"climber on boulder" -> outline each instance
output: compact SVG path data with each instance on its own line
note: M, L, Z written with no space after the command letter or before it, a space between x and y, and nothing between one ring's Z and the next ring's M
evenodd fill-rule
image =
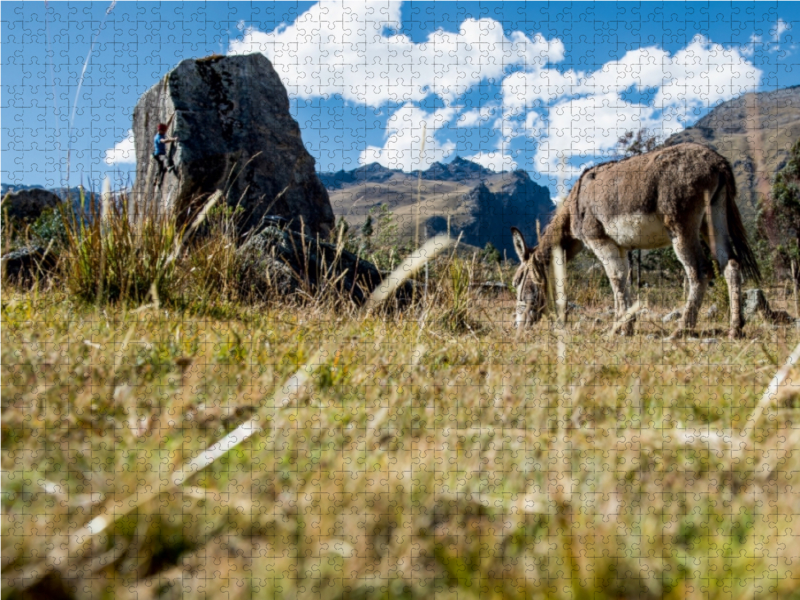
M153 156L159 167L159 173L161 177L167 172L172 172L176 168L166 150L166 144L180 141L177 137L168 138L166 136L168 125L160 122L157 127L157 133L154 139L154 151Z

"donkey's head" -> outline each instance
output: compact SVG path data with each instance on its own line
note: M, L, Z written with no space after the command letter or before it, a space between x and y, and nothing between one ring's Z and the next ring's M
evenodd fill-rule
M514 247L520 261L520 265L514 275L513 282L517 294L516 313L516 327L527 327L538 321L546 308L547 271L537 257L534 249L527 246L523 235L516 227L511 228Z

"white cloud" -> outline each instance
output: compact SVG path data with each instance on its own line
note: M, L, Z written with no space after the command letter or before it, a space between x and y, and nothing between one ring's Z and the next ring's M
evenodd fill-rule
M509 171L517 169L518 165L515 159L505 152L500 150L496 151L482 152L465 158L484 167L498 172L504 170Z
M361 154L359 160L360 164L368 164L377 162L388 168L410 171L429 168L434 162L442 162L454 153L456 146L452 141L439 142L435 138L436 132L445 124L450 116L444 109L430 114L408 102L389 117L386 128L387 139L382 147L369 146ZM424 155L421 152L423 127L426 131Z
M136 160L133 134L132 130L129 130L127 136L115 145L112 149L106 150L104 160L107 165L129 164L134 164Z
M558 39L547 40L538 34L530 38L518 30L506 37L501 23L489 18L463 20L458 34L436 29L421 44L400 33L400 3L383 0L360 2L326 0L313 6L293 23L267 33L252 27L245 29L243 39L231 42L229 52L235 54L262 52L272 61L291 95L307 98L325 96L338 93L348 100L379 106L389 102L419 101L433 94L451 102L485 79L502 77L507 68L514 65L543 66L548 62L558 62L564 59L564 44Z
M543 134L546 130L546 125L540 114L534 111L530 111L526 116L524 125L526 133L529 137L537 137Z
M461 114L456 124L459 128L469 128L482 125L488 122L491 117L498 109L498 105L489 105L483 107L465 112Z
M780 42L782 35L787 31L791 29L791 25L779 17L774 26L770 29L770 33L774 42Z
M744 56L751 57L755 54L756 46L762 45L762 37L753 33L751 34L749 42L743 46L742 45L741 51Z
M550 109L545 138L540 138L534 160L534 169L540 172L567 179L577 176L594 157L608 157L612 152L619 137L629 130L649 129L664 137L682 129L682 125L676 123L672 127L659 118L656 107L625 102L616 92L592 96L563 100ZM578 158L581 164L575 166L573 158Z
M502 95L504 108L513 111L530 107L537 104L548 104L558 98L578 93L579 75L571 70L563 74L554 69L537 70L516 72L505 78L502 84Z
M457 116L461 109L461 107L453 106L446 106L435 111L433 123L438 130L449 123Z
M516 169L520 134L535 142L533 164L521 165L543 173L573 177L584 167L608 156L623 133L645 127L664 137L682 129L704 109L758 88L762 73L750 59L763 40L754 34L747 45L726 47L697 34L687 46L673 54L654 45L635 49L593 71L557 70L553 65L565 59L565 46L557 37L547 41L540 33L529 36L517 30L506 35L501 22L488 18L463 20L457 33L434 30L419 44L401 33L400 3L381 0L367 2L325 1L314 5L292 23L268 32L245 26L242 40L230 43L230 54L262 52L272 61L292 97L311 98L340 94L345 100L382 108L391 103L403 104L388 119L384 144L363 149L359 159L362 164L373 162L408 171L442 161L455 153L456 145L446 137L458 128L482 127L481 149L469 159L494 169ZM501 84L497 99L479 108L463 109L465 92L487 79ZM420 101L437 95L445 106L432 113L418 106ZM791 25L779 18L770 34L775 46ZM425 156L420 158L422 122L428 123Z
M621 93L633 87L639 92L652 88L661 86L667 77L666 67L669 61L669 53L657 47L646 47L628 51L620 60L606 62L603 67L584 78L580 83L580 90L586 93L596 94Z
M658 107L682 106L688 109L698 107L709 107L719 102L753 91L758 87L762 72L744 57L739 48L733 47L726 48L721 45L712 43L702 35L696 35L691 43L666 61L664 67L664 82L654 98L654 105ZM676 112L680 116L681 110Z
M590 74L571 74L563 79L570 82L570 91L565 91L550 105L543 123L539 114L528 113L525 123L527 135L538 142L533 167L537 171L568 179L576 176L597 157L606 158L612 153L620 136L629 130L649 129L662 139L684 128L697 111L756 89L761 79L761 71L745 58L744 52L736 48L726 48L697 35L688 46L672 55L658 48L651 47L630 51L618 60L610 61ZM645 104L624 100L622 95L631 91L645 92L649 90L654 92L653 100ZM510 89L541 77L542 73L514 74L508 77Z

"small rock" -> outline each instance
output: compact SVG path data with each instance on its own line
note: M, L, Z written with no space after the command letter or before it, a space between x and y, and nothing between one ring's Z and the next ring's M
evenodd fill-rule
M761 314L765 321L773 325L786 325L791 324L794 320L787 311L779 310L773 310L770 306L765 294L761 289L755 288L746 291L743 311L745 320L748 321L758 314Z
M42 275L48 276L53 270L57 262L57 257L52 251L47 253L45 248L38 246L29 246L11 252L3 256L0 260L2 264L2 273L3 279L22 285L32 285L41 271Z

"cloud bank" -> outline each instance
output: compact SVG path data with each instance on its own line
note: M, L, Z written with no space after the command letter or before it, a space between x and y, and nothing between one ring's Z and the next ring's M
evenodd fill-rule
M757 88L763 75L751 59L754 40L743 46L724 46L698 34L688 45L672 53L655 45L634 49L592 71L558 68L567 56L564 41L537 33L506 32L501 22L488 18L463 20L457 33L435 30L419 43L401 33L401 3L381 2L324 1L313 6L292 24L285 24L268 33L240 23L242 38L229 44L231 54L262 52L272 61L291 95L305 100L340 95L345 101L375 108L394 106L387 122L382 146L369 146L360 153L361 163L378 162L388 167L412 170L452 156L456 151L494 169L524 168L561 178L574 177L585 166L609 155L623 132L646 127L664 138L694 122L704 109ZM494 86L499 91L481 106L472 106L464 99L479 86ZM776 43L791 26L779 19L770 33ZM473 139L464 149L464 136L480 128L480 152ZM420 156L422 122L427 128L425 156ZM446 108L431 112L431 98Z

